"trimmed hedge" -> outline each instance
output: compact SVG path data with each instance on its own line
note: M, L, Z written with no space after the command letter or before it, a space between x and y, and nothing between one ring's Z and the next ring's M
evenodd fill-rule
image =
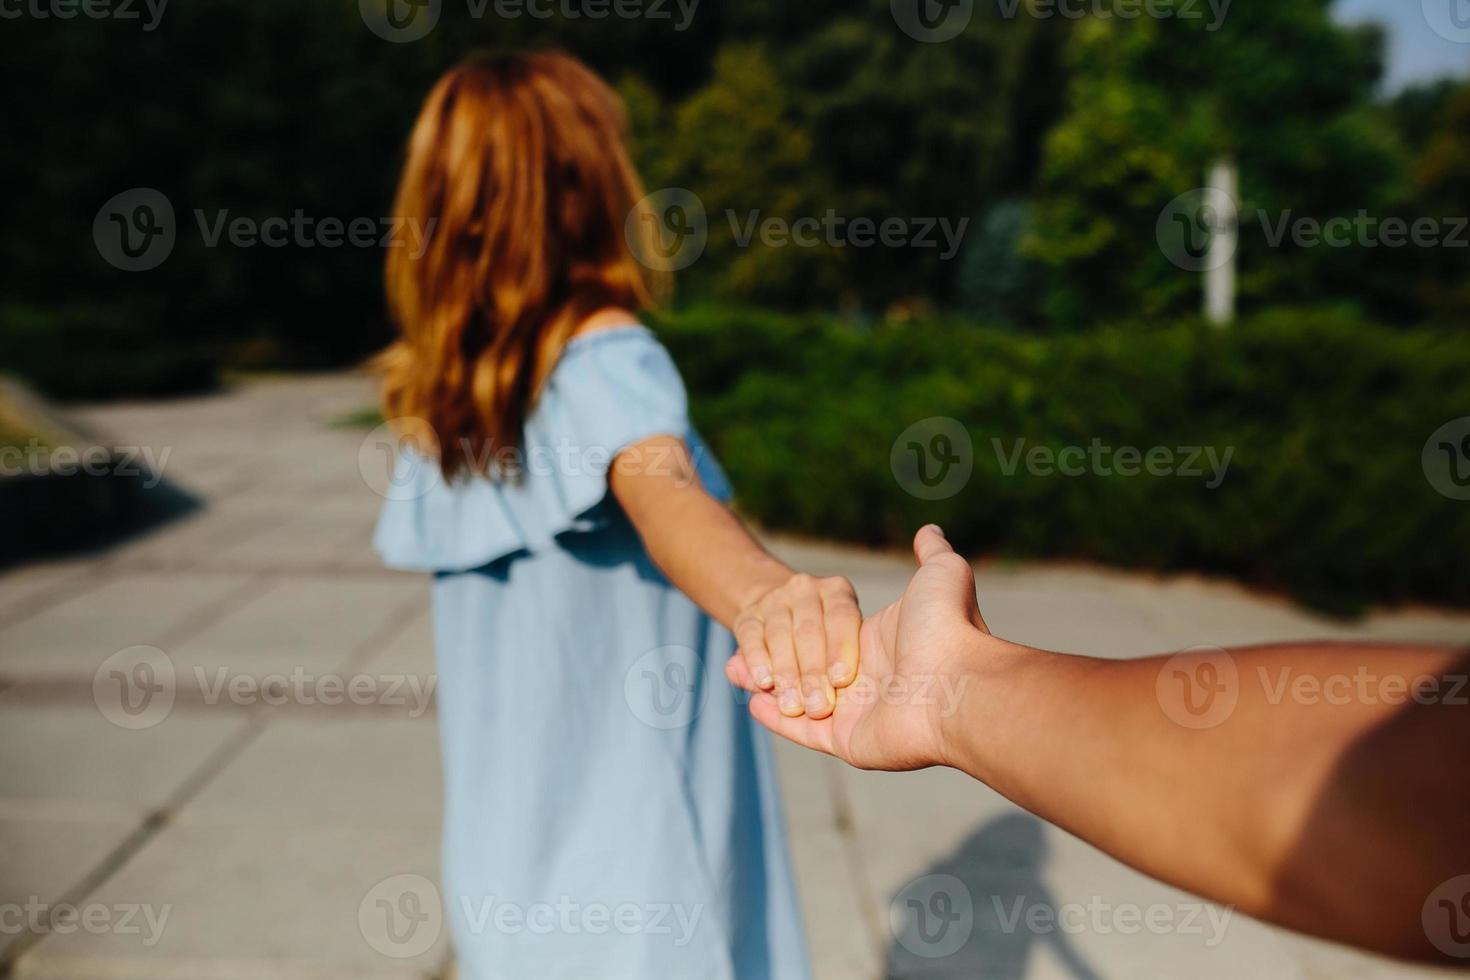
M729 472L744 510L768 528L901 547L921 523L938 521L962 550L1009 556L1080 557L1136 568L1211 570L1291 592L1319 607L1348 612L1369 601L1412 599L1470 605L1470 503L1448 499L1429 485L1420 461L1426 439L1445 422L1470 413L1470 344L1461 332L1383 328L1328 311L1276 311L1218 331L1198 322L1112 326L1081 334L1038 338L946 319L865 327L833 318L780 316L754 311L695 309L658 316L655 323L685 375L697 424ZM1101 466L1076 477L1009 466L1019 438L1031 447L1152 447L1233 449L1222 483L1210 490L1207 476L1103 475ZM935 416L957 419L972 437L973 473L960 493L929 502L904 491L890 466L890 451L905 428Z

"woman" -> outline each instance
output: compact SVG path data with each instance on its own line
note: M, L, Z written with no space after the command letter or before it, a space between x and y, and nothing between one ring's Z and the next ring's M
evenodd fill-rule
M763 551L725 506L727 482L688 421L685 394L672 360L631 311L649 306L658 284L625 235L642 194L625 146L624 115L616 95L588 69L563 54L479 57L449 72L432 90L413 129L396 204L397 217L435 230L421 258L394 250L387 262L387 298L402 337L382 356L385 413L414 448L404 452L375 540L389 566L431 571L446 791L444 894L462 971L469 978L787 978L808 973L769 748L719 674L737 633L751 676L791 715L829 716L839 687L855 677L860 614L850 583L798 575Z

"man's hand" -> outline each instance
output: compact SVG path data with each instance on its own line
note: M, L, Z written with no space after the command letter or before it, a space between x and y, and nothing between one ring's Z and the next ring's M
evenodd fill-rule
M751 702L752 715L769 729L804 746L828 753L860 768L898 770L916 769L946 762L949 757L942 731L946 713L952 713L986 659L1013 647L990 636L977 606L972 568L951 547L938 528L930 524L916 534L913 548L919 568L900 599L862 623L858 678L839 694L831 718L788 717L771 694L761 693L742 657L733 657L725 669L732 683L756 693Z

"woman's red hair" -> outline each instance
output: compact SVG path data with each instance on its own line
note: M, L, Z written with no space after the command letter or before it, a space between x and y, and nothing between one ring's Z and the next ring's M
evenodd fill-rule
M395 218L428 230L428 247L416 258L402 248L390 250L386 265L386 299L401 337L376 359L383 376L383 409L388 420L419 420L404 428L429 425L445 477L468 471L494 474L508 452L520 448L526 418L573 331L592 313L607 306L637 310L651 306L664 281L638 262L627 236L628 216L644 195L626 146L626 117L620 98L592 71L566 54L548 53L480 55L449 71L431 90L414 125L394 206Z

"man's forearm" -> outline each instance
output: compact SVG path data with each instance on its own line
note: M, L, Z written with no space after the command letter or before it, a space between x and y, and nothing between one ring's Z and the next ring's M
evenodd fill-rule
M1424 901L1439 882L1470 871L1470 851L1461 818L1470 808L1463 767L1470 751L1470 688L1454 689L1468 666L1448 649L1301 644L1121 662L1046 654L1016 659L1000 672L983 667L959 713L947 722L953 763L1023 806L1145 872L1257 916L1316 934L1365 941L1380 950L1410 956L1433 956L1418 918ZM1409 849L1375 846L1388 837L1415 842ZM977 641L976 663L983 666L988 638Z

